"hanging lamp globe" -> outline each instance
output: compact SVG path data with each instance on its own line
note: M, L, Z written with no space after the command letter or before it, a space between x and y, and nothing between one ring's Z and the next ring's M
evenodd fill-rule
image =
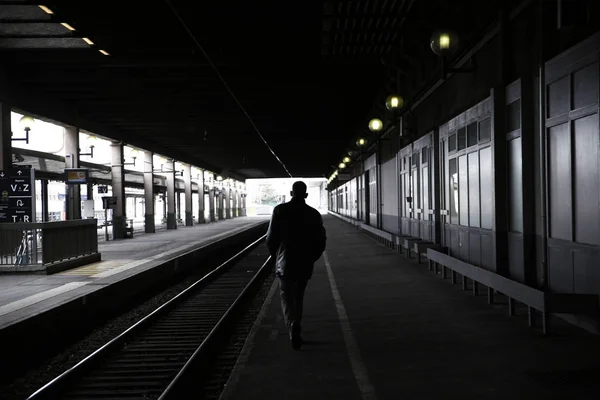
M368 126L370 131L373 132L378 132L382 130L383 128L383 123L380 119L376 118L372 118L374 119L371 119Z
M385 105L388 110L397 110L402 108L404 104L404 100L401 96L394 94L390 94L386 99Z
M458 35L451 30L443 29L434 31L431 37L430 44L432 50L436 55L441 56L445 56L449 55L453 53L457 50L459 41Z

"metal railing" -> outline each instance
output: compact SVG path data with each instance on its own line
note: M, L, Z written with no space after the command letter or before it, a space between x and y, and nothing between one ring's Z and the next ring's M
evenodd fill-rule
M49 222L39 223L12 223L0 224L0 265L11 266L46 265L98 252L97 223L95 219Z

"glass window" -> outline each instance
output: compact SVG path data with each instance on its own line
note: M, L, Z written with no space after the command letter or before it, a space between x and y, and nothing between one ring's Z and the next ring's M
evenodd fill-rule
M457 162L456 158L454 158L449 160L448 177L450 197L449 202L449 209L450 223L454 224L458 224L458 183Z
M507 132L511 132L515 130L520 129L521 125L521 100L519 99L507 105Z
M464 127L457 130L457 141L458 151L462 150L466 148L466 127Z
M421 159L423 164L427 163L429 158L429 148L427 147L423 147L421 151Z
M492 165L491 148L487 147L479 151L479 160L480 188L482 195L480 200L481 202L481 228L488 229L492 229L493 221L493 184Z
M469 190L469 225L472 227L480 227L480 199L479 176L479 161L478 152L472 152L468 154L468 168Z
M467 147L470 147L476 145L478 141L477 122L473 122L467 126Z
M491 138L491 118L487 118L479 122L479 142L486 142L490 140Z
M469 222L469 212L468 189L468 170L467 157L468 156L464 155L459 158L458 162L459 190L459 213L460 225L468 226Z
M451 134L448 139L448 151L451 152L456 151L457 147L456 136L456 134Z

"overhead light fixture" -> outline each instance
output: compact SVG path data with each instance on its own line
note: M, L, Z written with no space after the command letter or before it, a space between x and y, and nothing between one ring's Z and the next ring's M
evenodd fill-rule
M107 51L103 50L99 50L99 52L106 56L109 56L110 55Z
M83 37L85 38L82 38L86 43L90 45L94 45L94 42L88 38L87 37Z
M343 163L341 163L337 166L341 169L344 169L346 166L346 164L342 162Z
M27 145L28 143L29 145L29 133L34 125L35 125L35 119L32 117L28 115L24 115L19 121L20 126L24 130L25 134L25 138L11 138L12 141L25 141Z
M60 24L70 31L75 31L75 28L74 28L70 25L67 23L64 22Z
M351 161L350 157L347 157L347 156L343 158L343 162L345 163L349 163Z
M50 15L53 15L54 13L53 11L46 6L42 5L39 5L40 10L41 9L45 12Z
M370 121L368 126L370 131L374 132L378 132L382 130L383 128L383 123L380 119L376 118L374 118Z
M394 110L402 108L404 104L404 102L403 98L398 95L392 94L392 95L388 96L386 100L385 105L388 110Z
M363 138L359 138L356 143L357 145L357 146L361 147L365 145L366 144L366 140Z

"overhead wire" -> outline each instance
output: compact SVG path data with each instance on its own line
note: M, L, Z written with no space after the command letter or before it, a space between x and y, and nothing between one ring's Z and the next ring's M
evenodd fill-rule
M232 98L237 104L252 126L255 131L274 157L281 165L289 176L293 177L285 165L268 143L258 128L249 114L235 95L230 87L212 60L180 15L170 1L171 0L164 0L171 9L186 31L198 48L203 54Z

